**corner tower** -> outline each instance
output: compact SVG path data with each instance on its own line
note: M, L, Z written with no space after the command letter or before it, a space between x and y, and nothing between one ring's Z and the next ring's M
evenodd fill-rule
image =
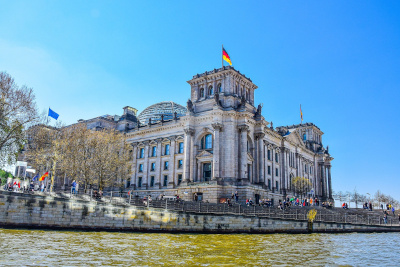
M191 86L191 97L188 103L189 111L196 113L211 110L215 102L225 110L240 109L255 110L254 103L254 90L258 88L250 79L230 66L225 66L222 68L216 69L199 74L193 76L192 80L187 81Z

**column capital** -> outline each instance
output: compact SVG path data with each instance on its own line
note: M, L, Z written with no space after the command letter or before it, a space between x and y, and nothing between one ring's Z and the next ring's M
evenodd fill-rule
M184 129L184 131L186 135L190 135L190 136L194 135L195 131L195 130L191 128L188 128Z
M247 125L239 125L238 128L239 131L242 132L249 132L249 126Z
M138 146L138 142L133 142L129 144L134 148L136 148Z
M260 139L264 138L265 134L266 133L256 133L254 134L256 138L256 139Z
M214 123L210 125L212 126L214 130L218 131L222 131L223 127L223 124L221 123Z

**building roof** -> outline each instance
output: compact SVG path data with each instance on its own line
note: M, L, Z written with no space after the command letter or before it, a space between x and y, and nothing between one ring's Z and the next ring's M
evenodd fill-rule
M139 114L138 118L141 124L147 124L150 118L152 123L156 122L161 120L161 116L164 115L164 120L169 120L173 119L175 111L177 113L177 117L181 117L186 115L187 109L183 106L171 101L166 101L164 102L160 102L152 105L146 108Z

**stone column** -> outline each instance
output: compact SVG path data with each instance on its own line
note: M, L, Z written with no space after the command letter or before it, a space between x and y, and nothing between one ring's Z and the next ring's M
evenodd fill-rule
M286 149L287 148L283 147L281 149L280 163L281 169L281 184L280 186L282 191L281 191L284 197L285 199L286 197L286 185L285 187L286 182L285 178L286 160L285 162L286 158L285 157Z
M213 123L212 126L214 130L214 134L213 153L213 171L212 180L215 180L220 177L220 131L222 130L223 126L221 123Z
M137 157L137 145L136 143L132 143L133 150L132 161L132 171L131 182L131 186L133 186L135 190L136 188L136 179Z
M240 125L242 126L238 126L238 128L240 132L240 158L240 169L239 167L240 173L240 179L248 179L248 176L246 175L247 169L247 134L249 130L249 126L245 125Z
M196 182L200 182L201 180L201 164L199 161L197 164L197 177Z
M170 146L169 169L169 179L171 184L172 184L174 188L177 184L175 176L176 163L175 160L175 136L172 136L170 139L171 143Z
M162 140L163 139L160 138L156 139L157 144L156 159L156 173L154 185L154 188L161 188L162 182L162 175L161 173L163 169L161 157L162 155Z
M194 145L194 136L192 136L192 139L191 144L192 142L191 151L191 161L190 159L191 164L190 168L191 172L190 180L194 182L196 179L196 157L198 149L198 146L196 145Z
M184 130L185 134L184 147L184 167L183 180L187 182L190 182L190 156L191 150L190 152L191 144L191 137L194 133L194 130L189 128L188 128Z
M324 163L320 164L321 181L321 196L324 197L326 196L325 183L325 168L323 164Z
M263 183L264 181L264 169L263 150L264 146L263 145L263 139L265 135L264 133L258 133L256 134L257 144L257 180L255 180L259 183Z
M274 150L275 152L275 147L273 147L269 150L271 150L271 191L272 189L275 193L275 190L273 190L275 187L275 181L276 177L275 168L275 157Z
M329 165L328 168L328 178L329 194L329 199L332 199L332 190L331 175L331 165Z
M328 183L327 179L328 181L327 172L327 167L326 165L322 166L324 167L324 185L325 197L328 198Z
M149 141L145 142L144 161L143 165L142 188L145 187L147 190L148 180L148 172L149 154Z

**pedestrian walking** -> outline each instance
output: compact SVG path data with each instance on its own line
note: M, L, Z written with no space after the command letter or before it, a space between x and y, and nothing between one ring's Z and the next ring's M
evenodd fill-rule
M75 180L73 180L72 184L71 187L72 185L71 194L72 194L76 193L76 188L77 184Z

